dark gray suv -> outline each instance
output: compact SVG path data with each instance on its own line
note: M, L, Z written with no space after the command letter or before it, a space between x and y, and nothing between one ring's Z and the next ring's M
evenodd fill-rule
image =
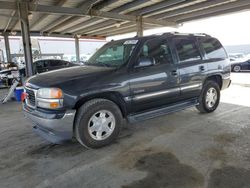
M40 135L52 142L59 143L74 137L84 146L92 148L98 148L110 143L118 136L125 118L130 123L152 118L195 106L202 113L211 113L218 107L220 99L220 91L230 86L230 64L226 52L218 40L205 34L192 34L166 33L161 35L155 35L144 37L138 37L109 42L94 54L84 66L78 67L73 67L41 74L31 77L27 82L25 86L26 97L23 107L26 115L34 124L34 130Z

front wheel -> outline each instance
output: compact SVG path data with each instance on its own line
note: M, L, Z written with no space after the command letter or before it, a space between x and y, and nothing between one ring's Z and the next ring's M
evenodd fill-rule
M212 81L206 81L204 85L200 96L199 99L199 104L195 107L202 113L211 113L211 112L215 111L219 104L220 98L220 90L219 86L216 82Z
M109 144L115 140L119 134L122 126L123 118L122 114L119 108L116 104L111 101L104 99L94 99L87 102L79 108L76 119L75 124L75 136L78 141L84 146L88 148L99 148Z

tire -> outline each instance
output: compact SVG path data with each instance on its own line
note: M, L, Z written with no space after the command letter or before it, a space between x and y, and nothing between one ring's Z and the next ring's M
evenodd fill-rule
M111 101L104 99L94 99L87 102L78 109L75 124L74 130L75 136L79 143L88 148L99 148L107 145L114 141L118 136L120 132L122 125L123 121L123 117L121 111L117 105Z
M214 81L206 81L203 87L201 94L199 98L199 104L195 107L202 113L210 113L216 110L219 104L220 98L220 89L218 83L217 83ZM216 93L216 97L212 96L215 94L213 93ZM212 101L214 102L211 102Z
M241 67L238 65L237 65L233 67L233 71L236 72L240 72L241 71Z

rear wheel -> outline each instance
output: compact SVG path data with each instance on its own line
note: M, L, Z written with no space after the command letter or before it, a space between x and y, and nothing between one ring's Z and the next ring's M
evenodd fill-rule
M236 65L235 67L234 65L233 71L235 72L239 72L241 69L242 68L238 65Z
M123 118L122 114L119 108L116 104L111 101L104 99L94 99L87 102L79 108L76 119L75 124L75 134L76 138L80 143L86 147L91 148L99 148L109 144L119 135L122 126Z
M197 109L202 113L209 113L214 111L218 107L220 99L220 89L218 84L214 81L206 81L204 85L200 96L199 99L199 105L196 106Z

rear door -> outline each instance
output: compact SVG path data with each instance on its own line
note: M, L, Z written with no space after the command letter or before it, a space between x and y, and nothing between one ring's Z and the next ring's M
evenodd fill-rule
M178 78L177 65L173 63L172 53L166 38L154 38L146 41L143 45L136 61L140 58L143 57L153 58L155 61L155 65L147 67L137 68L134 67L130 74L130 84L132 99L132 105L133 111L140 111L147 110L151 108L157 108L164 105L177 101L180 95L180 91L178 83Z
M196 38L191 36L177 36L172 39L172 42L175 49L176 55L176 59L178 63L179 79L181 94L181 99L186 99L193 98L199 96L202 88L202 84L204 79L206 75L206 71L207 69L205 61L203 59L203 55L200 49L199 50L198 42Z
M223 68L222 65L225 65L229 63L227 54L225 50L221 44L217 39L210 37L206 36L208 37L199 37L198 40L203 51L204 51L205 61L207 64L207 66L208 70L207 75L212 74L215 72L217 73L219 72L223 72Z

